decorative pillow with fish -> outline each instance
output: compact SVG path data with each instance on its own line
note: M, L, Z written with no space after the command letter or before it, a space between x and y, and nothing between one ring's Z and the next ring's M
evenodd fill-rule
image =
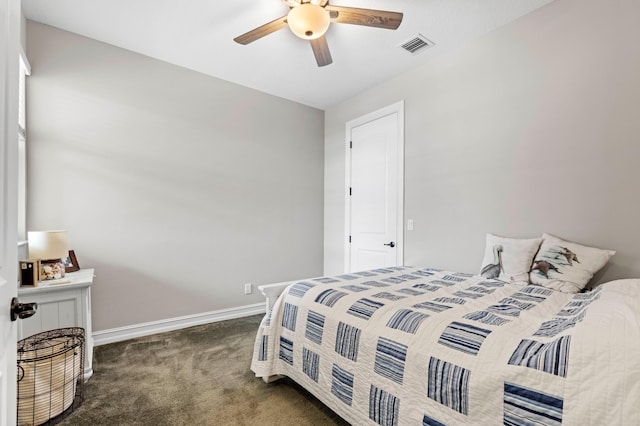
M530 275L531 283L567 293L578 293L586 286L596 272L604 266L615 253L615 251L599 249L567 241L549 234L544 233L543 241L539 251L535 258Z
M542 242L542 238L524 239L516 239L503 237L488 233L486 236L486 245L480 276L487 278L496 278L508 282L515 282L528 284L529 280L529 272L532 266L533 260Z

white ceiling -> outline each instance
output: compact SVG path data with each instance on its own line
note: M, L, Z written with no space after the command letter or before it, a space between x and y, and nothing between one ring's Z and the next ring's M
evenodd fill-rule
M344 24L331 24L326 35L334 63L322 68L317 67L309 42L295 37L287 27L245 46L235 43L232 38L288 13L288 6L280 0L22 0L23 8L27 18L245 86L318 108L324 109L403 72L426 62L443 51L457 47L540 7L554 0L335 0L335 5L396 11L404 14L403 22L396 31ZM413 55L398 47L419 33L434 42L435 46Z

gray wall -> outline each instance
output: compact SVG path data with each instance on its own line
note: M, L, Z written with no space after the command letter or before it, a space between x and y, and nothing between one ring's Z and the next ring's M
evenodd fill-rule
M486 231L513 237L535 237L547 232L582 243L617 250L609 268L599 276L600 281L621 277L640 277L640 199L638 195L640 146L640 43L640 2L633 0L558 0L456 51L432 59L428 64L398 77L325 111L325 274L343 272L344 210L344 138L345 122L404 98L405 102L405 219L414 219L415 231L405 231L405 264L439 267L477 273L482 259Z
M322 274L323 202L323 112L53 28L28 21L28 55L33 71L28 81L28 229L66 229L81 266L97 269L93 292L94 331L263 302L257 290L250 296L243 295L243 283L263 284Z
M26 52L27 45L26 42L26 18L23 12L22 7L20 10L20 45L22 49Z

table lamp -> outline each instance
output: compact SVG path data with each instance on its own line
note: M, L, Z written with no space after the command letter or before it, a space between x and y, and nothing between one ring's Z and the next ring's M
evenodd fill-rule
M41 259L40 280L58 279L64 277L65 273L65 268L63 260L68 257L68 252L67 231L28 231L28 237L29 257L33 259Z

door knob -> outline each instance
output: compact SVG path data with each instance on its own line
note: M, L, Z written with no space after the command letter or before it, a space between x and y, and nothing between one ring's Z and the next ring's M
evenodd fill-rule
M11 306L10 311L11 321L16 321L18 318L23 319L29 318L35 314L38 306L36 302L30 303L20 303L17 298L14 297L11 302Z
M390 246L388 247L394 248L395 246L395 242L391 241L390 243L383 244L386 246Z

